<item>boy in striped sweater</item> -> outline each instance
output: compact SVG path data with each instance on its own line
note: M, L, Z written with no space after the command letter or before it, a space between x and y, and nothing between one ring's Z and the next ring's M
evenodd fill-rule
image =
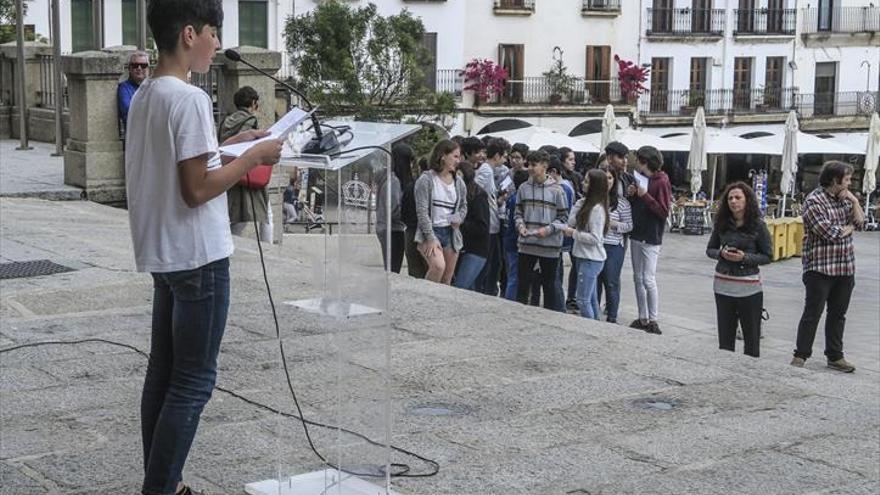
M561 187L546 176L550 157L545 151L533 151L528 154L527 163L530 176L529 180L520 186L517 193L515 221L518 234L518 270L517 301L526 304L529 298L529 289L534 275L533 269L536 263L540 265L540 281L544 295L544 307L548 309L556 309L558 296L555 281L563 239L562 233L568 218L568 209L566 197Z

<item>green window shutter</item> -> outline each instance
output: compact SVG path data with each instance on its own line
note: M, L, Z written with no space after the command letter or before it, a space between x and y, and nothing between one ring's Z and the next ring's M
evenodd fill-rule
M245 45L268 48L268 5L266 0L240 0L238 5L239 23L239 46Z

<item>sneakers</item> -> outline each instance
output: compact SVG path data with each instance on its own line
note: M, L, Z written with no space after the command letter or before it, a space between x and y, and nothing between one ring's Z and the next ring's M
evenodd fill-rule
M827 360L827 367L831 369L845 373L851 373L855 371L855 367L844 359L845 358L841 358L835 361Z
M184 485L184 486L180 491L176 492L176 495L206 495L205 492L192 490L189 486Z
M652 334L661 335L662 333L658 324L654 321L650 321L645 327L645 331Z
M613 318L608 318L605 320L609 323L617 324L617 319Z
M805 363L805 359L803 358L798 357L794 357L791 362L790 364L795 367L802 368L804 367Z
M643 322L639 319L635 319L629 326L631 328L641 330L645 330L646 328L646 324L642 323Z

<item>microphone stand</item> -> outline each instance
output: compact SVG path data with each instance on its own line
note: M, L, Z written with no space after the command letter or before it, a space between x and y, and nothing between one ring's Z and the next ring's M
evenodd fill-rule
M339 148L339 143L335 132L324 134L316 114L312 112L311 117L315 135L301 150L303 154L328 154L335 151ZM241 57L240 53L232 49L227 49L224 53L227 58L233 61L242 63L274 81L298 96L302 101L308 105L308 110L313 111L314 107L304 94L291 85L258 67Z

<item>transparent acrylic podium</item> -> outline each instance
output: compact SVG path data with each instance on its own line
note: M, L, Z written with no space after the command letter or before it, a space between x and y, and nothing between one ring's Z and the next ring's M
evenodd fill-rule
M296 167L317 175L324 223L321 246L310 261L314 297L283 302L296 310L295 318L313 325L326 343L322 353L333 361L319 388L310 387L307 393L300 390L296 362L288 361L291 378L307 420L332 425L331 429L309 426L312 441L327 461L319 470L303 473L303 466L322 465L306 443L280 447L276 466L266 466L272 478L247 484L244 490L251 495L395 495L391 488L392 461L390 448L392 429L390 379L390 320L388 314L389 278L382 262L375 226L376 202L380 193L390 202L390 190L383 179L391 174L391 161L388 153L373 149L346 151L365 146L381 146L389 150L392 143L417 131L419 126L354 122L333 122L334 126L349 126L354 136L342 149L340 156L285 154L276 168L282 174L286 168ZM297 419L278 417L276 436L286 442L292 437L281 434L302 427ZM281 331L286 350L297 345L297 339L285 334L285 323L281 320ZM283 377L273 389L289 399L287 384ZM386 225L390 225L390 211L386 208ZM390 232L385 241L390 245Z

